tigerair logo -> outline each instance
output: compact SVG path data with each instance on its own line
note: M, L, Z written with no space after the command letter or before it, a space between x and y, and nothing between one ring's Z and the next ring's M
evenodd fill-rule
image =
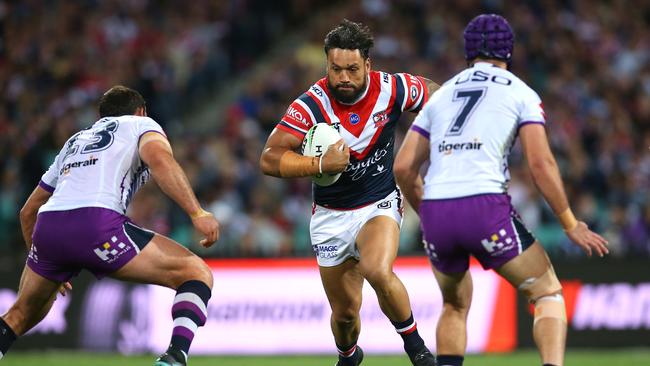
M74 168L83 167L94 165L96 164L96 163L99 159L91 155L89 159L87 160L79 161L65 164L61 169L60 171L60 175L69 175L71 170Z
M481 150L483 143L478 140L480 139L476 138L471 142L447 143L444 139L438 146L438 151L446 155L450 155L454 151Z

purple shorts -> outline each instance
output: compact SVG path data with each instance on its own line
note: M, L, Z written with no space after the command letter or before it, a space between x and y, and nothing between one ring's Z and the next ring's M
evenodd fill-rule
M138 254L154 236L153 232L141 228L132 223L128 217L109 209L92 207L63 211L53 211L43 212L38 215L32 238L33 244L26 263L33 271L46 278L56 282L64 282L77 275L83 269L87 269L99 278L106 276L118 270Z
M473 255L485 269L497 268L523 252L534 243L535 239L522 223L507 194L486 194L459 198L421 201L420 214L425 249L432 264L439 271L445 273L454 273L466 271L469 266L469 255Z

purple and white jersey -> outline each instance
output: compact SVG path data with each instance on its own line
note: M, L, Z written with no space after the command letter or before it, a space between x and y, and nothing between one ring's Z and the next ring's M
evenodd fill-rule
M124 214L134 193L149 180L149 170L140 158L138 148L140 136L148 132L156 132L165 136L162 127L151 118L127 115L118 117L106 117L99 120L90 127L78 132L68 139L50 167L42 177L39 185L53 194L38 212L69 210L84 207L103 207Z
M430 140L430 165L424 180L424 199L444 199L491 193L505 193L510 178L507 159L521 126L531 123L545 124L545 117L542 103L538 95L520 79L510 72L487 63L480 62L458 74L448 81L437 91L431 97L413 123L411 129Z

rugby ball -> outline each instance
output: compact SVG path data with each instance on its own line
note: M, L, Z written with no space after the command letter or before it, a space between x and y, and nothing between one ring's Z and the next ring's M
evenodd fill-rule
M329 146L339 141L341 137L336 129L327 123L317 123L309 129L303 141L302 148L302 154L305 156L320 156L326 152ZM311 176L314 183L320 186L328 186L333 184L338 180L341 175L341 173L334 174L324 173Z

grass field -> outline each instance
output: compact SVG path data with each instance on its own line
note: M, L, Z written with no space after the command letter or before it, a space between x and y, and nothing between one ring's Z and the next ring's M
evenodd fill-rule
M106 354L96 354L72 352L12 352L0 362L4 366L111 366L152 365L154 356L136 356L130 357ZM288 356L266 357L203 357L197 356L190 359L190 366L333 366L335 362L334 356ZM567 352L566 366L650 366L650 349L631 349L629 350L591 350L571 351ZM493 355L471 355L467 357L464 366L504 366L541 365L537 353L530 351L519 351L511 354ZM410 365L406 356L369 356L363 361L363 366L406 366Z

